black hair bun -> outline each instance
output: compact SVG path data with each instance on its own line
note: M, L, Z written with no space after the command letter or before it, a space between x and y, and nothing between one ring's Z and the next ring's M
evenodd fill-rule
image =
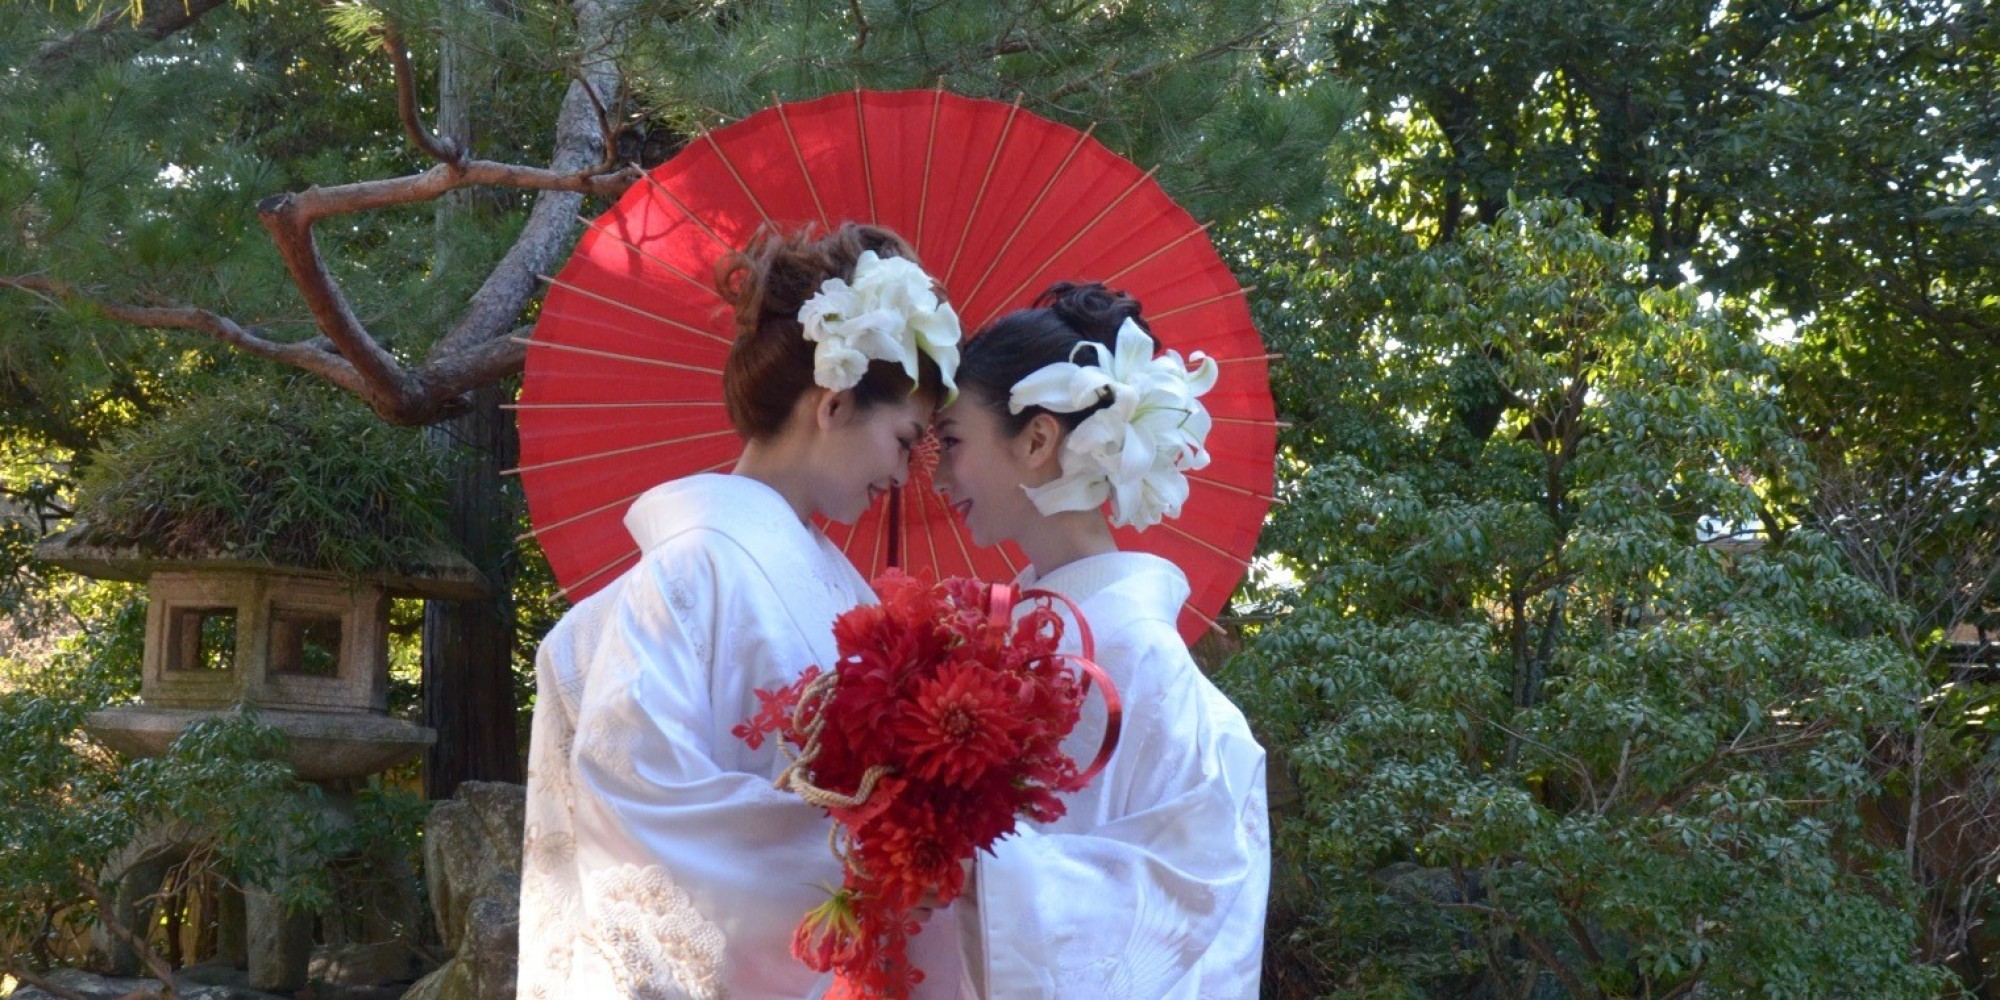
M1128 318L1150 334L1150 328L1141 314L1141 303L1130 295L1096 282L1086 283L1062 282L1050 287L1037 297L1035 305L1047 309L1082 338L1109 347L1115 346L1117 331Z

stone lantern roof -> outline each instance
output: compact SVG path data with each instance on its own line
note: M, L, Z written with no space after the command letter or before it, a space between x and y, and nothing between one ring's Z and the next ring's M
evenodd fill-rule
M435 545L409 555L399 568L357 576L322 569L278 564L221 550L189 556L164 556L139 543L124 539L107 539L85 523L38 542L35 552L38 559L91 578L144 583L156 572L245 572L347 583L360 582L381 586L389 596L455 600L479 600L491 595L491 585L472 563L447 547Z

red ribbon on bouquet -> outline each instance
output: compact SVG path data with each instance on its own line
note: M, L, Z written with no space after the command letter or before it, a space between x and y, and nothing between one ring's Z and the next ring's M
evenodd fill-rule
M1106 703L1107 718L1105 731L1100 747L1091 764L1080 773L1077 785L1085 785L1105 768L1118 743L1122 726L1122 701L1114 682L1095 661L1094 638L1088 623L1079 606L1065 595L1052 591L1040 589L1022 590L1015 585L995 583L991 586L988 605L989 620L1003 625L1011 621L1014 608L1021 598L1047 599L1059 602L1069 610L1076 625L1081 651L1080 655L1056 654L1073 662L1083 676L1082 690L1087 694L1093 681L1097 684Z

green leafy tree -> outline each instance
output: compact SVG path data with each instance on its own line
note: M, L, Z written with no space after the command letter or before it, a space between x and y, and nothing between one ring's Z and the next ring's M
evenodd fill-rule
M1863 836L1861 808L1881 782L1871 752L1879 733L1908 725L1924 679L1916 663L1883 634L1896 608L1848 571L1826 537L1779 512L1809 488L1805 456L1776 401L1777 371L1767 350L1698 306L1691 291L1653 288L1643 248L1604 236L1589 211L1565 202L1528 202L1430 249L1401 234L1267 261L1267 275L1282 275L1289 311L1270 319L1292 371L1344 373L1296 444L1301 462L1266 541L1294 583L1259 590L1272 615L1229 678L1273 746L1298 799L1279 829L1271 982L1304 995L1659 997L1702 995L1913 997L1936 995L1942 974L1916 960L1912 885L1899 863ZM1493 386L1508 404L1486 436L1466 431L1467 386Z
M1989 608L2000 577L2000 508L1992 504L1985 470L1959 465L1924 467L1915 456L1864 464L1851 454L1825 460L1812 506L1814 522L1837 542L1851 570L1898 604L1901 610L1885 635L1924 669L1928 690L1911 726L1881 741L1881 754L1891 770L1871 817L1878 841L1903 855L1905 867L1921 886L1922 953L1931 960L1951 965L1969 996L1991 996L1993 940L1983 928L1994 910L2000 866L2000 749L1995 745L1991 716L2000 694L1990 682L1996 621Z
M1909 898L1922 961L1952 964L1968 993L1988 996L1983 924L1992 916L1990 753L1985 676L1949 640L1950 627L1999 622L1990 553L1999 411L1991 402L2000 211L1994 210L1996 19L1989 6L1913 0L1826 4L1750 1L1718 4L1425 0L1354 3L1317 23L1327 54L1314 71L1337 76L1362 95L1366 151L1348 189L1316 219L1269 214L1228 235L1242 265L1273 291L1257 307L1288 363L1279 383L1290 479L1310 482L1347 462L1423 484L1426 499L1453 470L1484 469L1471 457L1548 417L1547 400L1515 389L1518 345L1473 331L1413 368L1405 325L1441 312L1417 292L1456 284L1476 316L1496 292L1445 266L1452 244L1484 239L1517 199L1552 196L1577 202L1594 230L1633 248L1633 288L1691 288L1730 338L1764 342L1759 398L1776 402L1812 473L1791 486L1760 473L1754 503L1715 517L1780 538L1801 523L1828 540L1846 569L1892 601L1865 621L1830 616L1828 626L1881 639L1924 670L1907 716L1871 742L1872 793L1861 804L1866 843L1895 854L1922 896ZM1421 284L1355 297L1384 263L1427 268ZM1265 547L1290 555L1298 516L1282 510Z
M1366 96L1366 120L1383 160L1365 176L1371 208L1440 243L1497 218L1511 197L1558 196L1584 204L1600 231L1644 247L1647 281L1664 288L1693 278L1754 322L1793 325L1800 349L1787 359L1788 406L1811 436L1904 450L1923 442L1944 459L1990 448L2000 430L1986 374L2000 365L2000 238L1994 171L2000 160L2000 65L2000 19L1988 5L1926 0L1812 4L1778 0L1523 3L1513 0L1366 0L1324 24L1333 66Z

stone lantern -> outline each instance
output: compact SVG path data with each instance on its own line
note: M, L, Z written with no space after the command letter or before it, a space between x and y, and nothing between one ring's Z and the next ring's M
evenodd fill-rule
M140 701L92 713L86 729L104 744L134 757L160 756L190 723L248 705L257 708L259 721L287 734L292 768L301 779L321 784L338 808L351 782L415 759L436 739L433 730L387 715L389 598L399 596L468 600L485 597L489 586L475 568L455 553L440 550L413 561L414 569L362 578L219 555L202 558L163 558L132 547L96 543L85 526L51 537L37 547L37 557L85 576L147 583L149 599ZM289 991L304 986L311 945L311 915L285 914L272 898L250 886L223 911L221 959L249 969L252 988ZM168 823L128 847L107 870L123 918L159 888L159 874L186 854L201 833ZM109 938L101 942L112 972L137 972L137 955Z

